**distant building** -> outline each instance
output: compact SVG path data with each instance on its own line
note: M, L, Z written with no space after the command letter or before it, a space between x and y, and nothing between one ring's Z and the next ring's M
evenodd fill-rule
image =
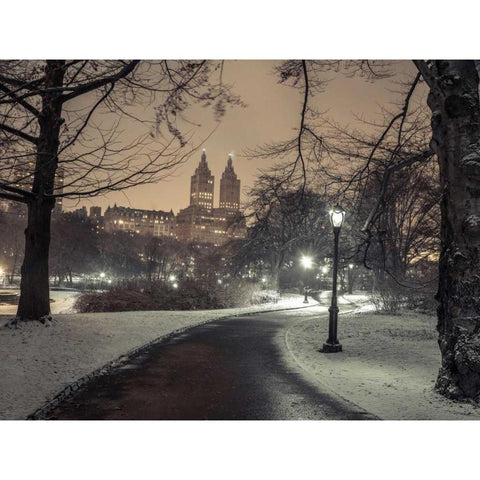
M181 241L193 241L206 244L221 245L232 239L246 237L246 231L245 220L240 211L240 182L234 170L232 158L230 154L220 181L220 193L219 208L214 208L214 178L208 165L205 150L201 156L200 162L191 178L190 187L190 205L181 210L176 217L172 211L146 210L118 206L108 207L102 217L101 207L95 206L90 207L89 217L98 232L104 229L106 232L125 231L133 234L150 235L157 237L169 237L176 238ZM86 206L72 212L83 217L87 216Z
M226 167L222 175L220 182L220 196L219 207L229 210L238 211L240 206L240 181L237 177L232 164L232 158L230 154L229 156Z
M24 156L26 157L14 158L7 158L2 166L2 176L10 186L22 189L31 190L32 174L34 166L34 162L30 156ZM27 208L26 204L12 200L3 199L0 203L0 210L20 218L27 218Z
M122 231L145 235L151 235L155 237L160 237L164 236L171 237L175 237L175 216L173 211L168 212L157 210L150 210L134 209L126 207L118 207L116 204L112 207L108 207L105 212L104 221L105 231L109 232Z
M89 212L89 218L92 225L92 230L96 232L97 234L104 230L105 226L104 225L104 219L101 214L101 210L102 210L100 206L91 206Z
M54 194L63 194L64 186L64 170L62 167L58 167L56 171L55 180ZM57 215L62 213L63 207L63 197L57 197L54 208L53 213Z
M99 218L102 216L101 213L101 207L99 206L91 206L89 212L89 217L92 218Z
M74 210L71 213L76 216L82 219L86 219L88 216L87 210L85 206L82 206L81 208Z
M240 183L234 171L231 157L230 155L220 183L220 208L213 208L213 200L214 178L208 166L205 150L203 151L199 165L191 179L190 205L179 212L177 216L176 235L179 241L195 241L203 243L210 243L216 245L221 245L234 238L244 238L246 234L245 221L239 210L240 206Z
M212 175L207 163L205 150L203 150L200 163L191 179L190 206L196 206L208 209L213 209L214 184L214 176Z

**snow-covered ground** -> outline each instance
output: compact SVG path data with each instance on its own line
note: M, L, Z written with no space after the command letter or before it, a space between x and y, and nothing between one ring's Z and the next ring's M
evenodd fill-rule
M20 329L10 329L2 327L10 317L0 315L0 419L21 419L26 417L48 401L69 384L114 360L131 350L139 347L171 332L223 317L260 311L302 307L303 296L291 295L281 299L278 303L243 308L201 311L161 311L55 315L55 321L51 327L46 327L38 322L29 322ZM70 299L61 304L68 310Z
M74 290L50 290L51 306L51 310L52 314L60 314L73 313L73 306L77 297L82 293ZM15 315L17 310L17 305L10 305L0 305L0 315ZM2 290L0 287L0 291L19 293L19 289L14 289Z
M375 314L370 306L364 307L361 313L339 315L338 336L343 348L343 353L325 354L317 352L328 336L328 313L325 307L319 306L294 313L299 320L287 333L285 339L288 350L308 373L311 379L325 385L341 396L383 419L397 420L404 419L415 420L480 419L480 409L472 405L450 401L434 392L433 388L440 364L440 352L437 344L436 317L408 312L398 316ZM346 300L358 302L358 297L347 296ZM312 319L313 310L319 315Z
M436 340L435 317L411 313L395 316L380 315L373 312L371 306L358 307L367 297L359 295L340 297L339 303L349 310L358 310L353 314L341 313L339 317L339 338L343 346L343 353L324 354L317 352L327 337L328 325L328 294L321 297L322 304L303 310L293 310L284 314L295 316L296 322L285 335L288 351L303 368L312 381L321 383L340 395L383 419L480 419L480 410L472 405L452 402L435 393L433 387L440 363L440 355ZM222 317L259 311L302 307L303 296L284 297L279 303L245 308L202 311L168 311L79 314L57 314L51 328L36 322L28 323L21 329L0 328L0 419L16 419L25 418L72 382L105 365L132 350L172 332ZM56 291L59 310L68 312L72 304L71 294ZM0 326L11 317L0 315Z

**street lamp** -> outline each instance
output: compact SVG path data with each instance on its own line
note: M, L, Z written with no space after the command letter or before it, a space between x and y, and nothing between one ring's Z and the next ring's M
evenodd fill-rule
M301 259L302 266L307 270L311 268L313 265L313 261L311 257L304 255L303 255ZM308 289L306 285L305 284L304 291L304 299L303 303L309 303L308 298Z
M303 255L301 259L302 266L306 269L310 269L312 267L313 263L313 261L311 257Z
M340 206L336 206L329 212L334 234L334 247L333 270L333 275L332 296L331 305L329 309L329 332L327 341L323 346L322 352L327 353L342 352L342 346L339 342L337 336L338 309L337 302L337 282L338 260L338 251L339 235L345 216L345 211Z

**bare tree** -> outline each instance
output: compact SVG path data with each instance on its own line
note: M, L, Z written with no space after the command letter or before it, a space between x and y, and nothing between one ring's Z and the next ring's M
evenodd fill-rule
M437 296L439 302L438 317L439 343L442 354L442 366L435 386L440 392L452 398L468 397L480 400L480 364L478 360L480 353L480 278L478 274L480 267L480 117L478 61L457 61L438 60L414 62L429 88L428 105L431 110L432 139L431 146L437 155L440 168L440 185L442 193L441 208L441 244L439 268L439 286Z
M379 174L381 185L372 208L363 225L363 231L369 235L374 224L383 217L388 185L395 173L416 163L428 161L435 153L439 164L439 189L441 193L441 214L439 276L437 299L440 303L438 310L438 327L442 364L436 384L437 391L451 398L472 398L480 401L480 290L480 279L478 275L480 264L480 128L479 77L480 62L471 60L414 60L417 72L405 94L400 109L389 120L370 150L370 155L342 191L354 188L357 180L366 174ZM305 128L305 112L309 112L310 88L313 78L319 83L315 61L283 62L279 69L282 81L290 80L305 93L301 111L301 121L296 138L300 151L306 144L303 139L308 138L311 143L310 150L328 154L329 145L316 128ZM428 105L431 111L431 125L432 137L429 148L415 155L399 156L402 146L403 130L413 95L423 79L428 91ZM389 152L383 143L395 127L398 135L397 145L390 153L390 163L382 172L374 170L373 161L379 151ZM356 71L372 78L384 74L383 65L370 62L356 62ZM291 156L291 172L296 171L306 154ZM280 147L282 152L293 148L291 142ZM348 70L352 66L345 65L340 67ZM326 70L323 65L319 73Z
M25 233L25 254L22 267L21 293L17 319L42 319L49 314L48 260L51 214L56 201L61 198L81 198L159 180L173 171L191 151L181 130L182 115L191 104L213 105L215 113L220 118L229 103L239 103L222 83L220 63L201 61L164 61L154 62L126 61L51 60L47 61L1 61L0 66L0 142L5 151L0 161L0 198L25 204L29 213ZM121 132L121 117L139 120L145 127L140 138L129 138L128 132ZM150 121L138 118L134 107L139 104L155 106L155 117ZM110 120L105 123L98 117L103 112ZM63 183L54 181L60 176L64 177Z
M238 254L246 262L259 259L269 266L271 283L274 289L279 289L279 275L287 260L299 255L301 249L321 252L324 245L327 217L323 197L301 187L290 189L287 183L280 180L285 171L280 170L278 176L271 172L261 176L250 193L252 201L248 208L249 213L252 223L248 237L248 241L243 244Z

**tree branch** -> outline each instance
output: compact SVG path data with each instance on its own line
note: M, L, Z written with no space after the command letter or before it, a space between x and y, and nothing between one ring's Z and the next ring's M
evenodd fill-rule
M26 140L35 145L37 145L38 141L38 139L26 133L9 126L5 124L0 124L0 129L17 136L25 140Z
M430 71L430 70L427 64L424 60L413 60L413 62L422 76L424 80L428 85L430 87L432 86L434 78Z
M119 80L123 78L133 71L138 64L140 60L134 60L125 65L117 74L109 76L90 82L91 83L82 84L72 89L71 93L63 95L59 100L63 103L108 84L114 84Z
M9 193L1 192L0 190L0 198L6 199L7 200L11 200L17 202L25 203L25 204L29 203L29 200L21 196L19 196Z
M16 96L14 92L13 92L5 86L0 83L0 90L4 92L15 102L23 106L24 108L37 117L41 116L40 115L40 112L32 105L25 100L21 99Z
M0 182L0 189L2 189L12 193L15 193L22 196L27 197L33 198L34 194L26 190L6 184L2 182Z

